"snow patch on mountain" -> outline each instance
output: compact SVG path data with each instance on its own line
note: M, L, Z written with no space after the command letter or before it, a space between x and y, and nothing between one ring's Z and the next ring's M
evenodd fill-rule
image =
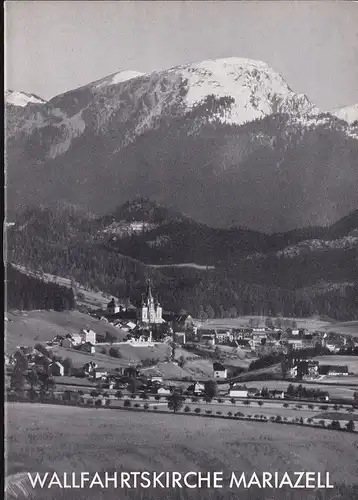
M189 110L202 101L209 95L213 95L219 98L228 96L236 100L221 118L224 122L234 124L242 124L278 112L307 114L316 114L320 111L302 94L295 94L288 86L284 79L264 62L241 58L232 57L224 59L208 60L198 63L175 67L168 70L169 74L179 74L186 83L187 93L184 100Z
M332 111L331 110L331 114L342 120L343 120L350 124L358 120L358 103L353 105L352 105L341 108L336 109Z
M104 86L113 85L128 81L142 76L145 74L140 72L129 70L125 70L111 75L100 81L96 86L96 88L100 88Z
M45 104L46 101L39 97L33 94L29 94L22 92L10 90L5 91L5 103L20 107L24 107L30 104Z

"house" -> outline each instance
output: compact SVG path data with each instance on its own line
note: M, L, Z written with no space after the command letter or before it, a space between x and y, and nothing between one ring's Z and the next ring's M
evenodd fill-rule
M215 339L217 343L231 342L233 339L233 335L231 331L229 330L217 330L215 333Z
M88 343L88 342L94 345L95 345L96 341L96 333L92 330L88 328L81 330L80 335L84 343Z
M213 365L213 377L215 378L226 379L227 377L227 370L222 363L214 362Z
M344 376L348 376L349 374L348 367L347 365L341 366L335 365L337 366L330 366L330 368L328 374L330 376L339 376L343 375Z
M64 376L64 366L58 361L54 362L52 362L49 366L49 373L54 376Z
M95 346L89 342L86 342L78 346L78 350L82 351L80 352L85 352L90 354L94 354L95 352Z
M113 297L109 303L108 302L107 309L107 313L111 315L116 314L120 312L120 307L118 303L117 304L115 300Z
M65 338L69 337L72 341L73 345L80 345L82 343L82 339L81 335L77 334L70 334L65 336L67 337Z
M203 394L205 389L205 388L204 384L200 384L198 381L194 386L194 394L199 395Z
M61 341L61 347L68 348L72 348L73 346L73 342L71 338L66 338Z
M248 397L248 390L245 386L235 385L235 384L230 388L229 395L231 397L245 398Z
M256 397L261 395L260 390L256 388L248 388L248 397Z
M154 376L152 377L151 377L150 381L153 383L163 383L163 377L158 376Z
M105 380L108 374L107 370L103 369L105 368L100 368L98 367L92 371L91 376L94 380L99 380L97 379Z
M284 399L285 395L284 391L282 390L269 390L268 393L270 398L279 399Z
M206 345L214 346L215 344L215 333L205 333L200 336L200 342Z
M157 394L161 396L166 396L171 394L171 390L167 387L160 387L159 389L158 387Z
M87 374L91 373L92 372L98 367L97 363L90 361L92 362L87 362L83 367L83 371Z

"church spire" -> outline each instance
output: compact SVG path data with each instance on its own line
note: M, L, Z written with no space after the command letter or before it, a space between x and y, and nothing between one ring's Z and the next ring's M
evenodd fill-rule
M151 288L151 281L149 278L147 281L147 298L148 302L151 302L153 299Z

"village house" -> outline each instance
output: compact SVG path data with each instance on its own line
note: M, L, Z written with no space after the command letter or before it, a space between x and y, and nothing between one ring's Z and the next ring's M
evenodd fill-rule
M68 348L70 348L70 350L73 346L74 345L72 339L67 337L61 341L61 347Z
M167 387L159 387L157 390L157 394L161 396L169 396L171 394L171 390Z
M229 396L232 397L243 398L247 398L248 396L248 390L246 386L242 386L238 384L235 384L230 388L229 392Z
M200 343L205 344L203 345L214 346L215 344L215 334L213 333L205 333L200 335Z
M86 342L77 347L77 350L91 354L94 354L95 352L95 347L92 343L88 342Z
M202 395L204 392L205 388L204 384L202 384L198 382L197 381L194 385L193 391L195 395Z
M110 302L109 302L107 306L107 310L108 314L112 315L116 314L120 312L120 305L117 303L116 302L114 298L112 298Z
M96 333L92 330L88 328L84 329L83 328L80 332L80 335L84 343L90 343L94 345L96 344Z
M105 380L108 374L108 371L103 368L97 367L91 373L91 378L95 380Z
M88 362L83 366L83 370L86 375L87 375L93 372L98 367L97 363L90 361L92 362Z
M215 337L216 343L220 343L229 342L233 341L233 337L234 339L232 332L229 330L216 330L215 333Z
M55 361L50 364L48 369L49 373L53 376L64 376L64 367L59 361Z
M227 378L227 370L223 364L216 362L214 362L213 365L213 376L214 378L225 379Z
M284 399L285 395L284 391L282 390L269 390L268 393L270 398L277 399Z

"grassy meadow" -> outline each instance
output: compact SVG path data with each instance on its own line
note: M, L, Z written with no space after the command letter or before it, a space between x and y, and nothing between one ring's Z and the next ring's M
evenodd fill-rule
M357 455L358 439L357 435L311 428L205 418L184 415L141 413L34 404L8 403L6 407L6 436L7 476L23 472L65 472L142 471L223 471L226 478L232 472L249 474L270 471L286 472L301 471L330 472L331 482L349 486L323 492L318 496L311 491L293 490L287 492L276 490L261 491L253 490L240 491L240 499L248 500L331 499L353 500L351 485L358 485L357 468ZM238 498L237 491L225 494L218 489L213 492L158 490L156 495L146 494L146 490L135 490L120 494L121 498L171 498ZM120 498L117 490L64 490L53 488L49 497L49 491L41 490L35 497L57 499L64 498L109 499ZM346 496L339 496L342 490Z

